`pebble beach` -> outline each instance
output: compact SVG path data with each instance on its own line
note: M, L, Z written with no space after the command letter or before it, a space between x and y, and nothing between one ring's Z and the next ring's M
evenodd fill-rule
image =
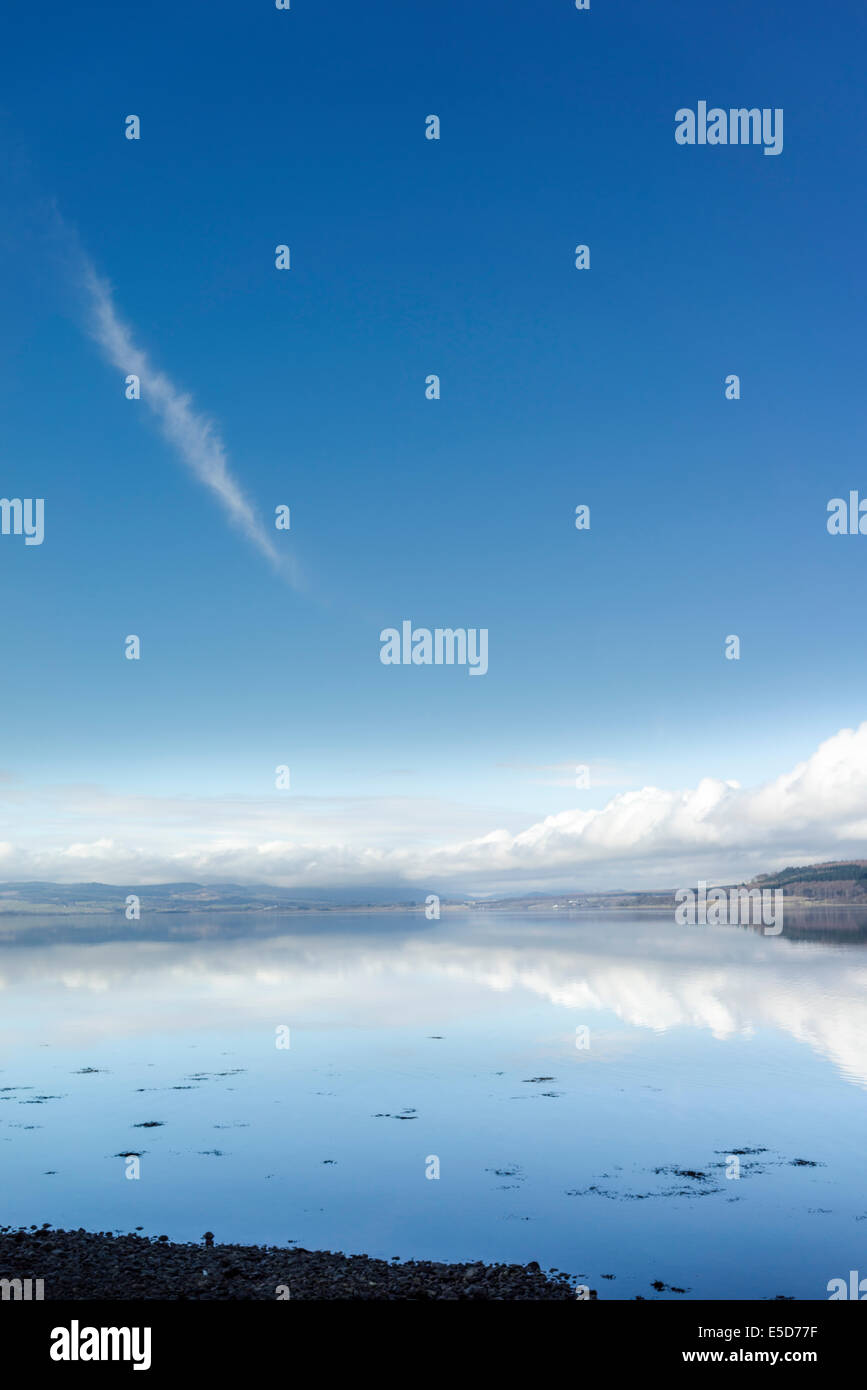
M324 1300L383 1300L444 1301L460 1300L527 1301L574 1300L577 1295L566 1274L558 1271L543 1272L537 1264L442 1263L426 1261L386 1261L365 1256L293 1248L218 1244L208 1231L199 1243L179 1244L160 1237L40 1228L0 1229L0 1280L43 1280L44 1300L273 1301L283 1299Z

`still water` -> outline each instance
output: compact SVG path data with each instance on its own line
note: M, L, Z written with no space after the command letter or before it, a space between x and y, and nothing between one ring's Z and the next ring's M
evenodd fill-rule
M208 1229L221 1241L287 1244L385 1257L526 1262L567 1271L606 1298L827 1298L827 1281L867 1267L867 1195L863 1181L867 1076L867 917L843 910L790 917L777 938L750 928L676 926L669 914L449 913L429 923L421 913L161 916L135 923L93 918L0 918L0 1223L131 1231L195 1241ZM139 1179L126 1177L133 1153L141 1154Z

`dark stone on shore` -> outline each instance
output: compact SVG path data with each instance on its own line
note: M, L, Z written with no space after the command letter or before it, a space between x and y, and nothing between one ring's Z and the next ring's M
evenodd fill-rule
M550 1280L534 1261L525 1266L481 1263L450 1264L427 1261L389 1262L364 1256L293 1248L213 1244L212 1232L206 1232L206 1244L173 1244L163 1235L158 1238L79 1231L0 1228L0 1279L43 1279L45 1300L277 1301L288 1298L307 1300L470 1300L525 1301L574 1300L576 1295L565 1274Z

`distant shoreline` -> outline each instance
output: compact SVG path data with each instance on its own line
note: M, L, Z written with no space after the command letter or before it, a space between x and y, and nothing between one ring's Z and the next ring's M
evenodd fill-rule
M185 916L209 914L225 915L321 917L325 916L416 915L425 918L424 905L419 903L325 904L298 905L258 904L233 905L218 902L180 905L152 903L145 898L147 916ZM557 913L564 916L645 912L673 914L676 904L673 893L671 898L656 902L638 901L632 902L619 897L617 901L592 901L575 904L554 899L463 903L441 903L440 915L470 914L483 915L517 913ZM127 921L123 908L85 902L77 904L6 902L0 901L0 920L42 917L83 917ZM786 910L808 911L813 909L860 910L867 912L867 900L805 898L785 894Z
M266 884L172 882L132 885L92 882L60 883L36 880L0 882L0 916L98 916L138 921L141 914L183 915L202 912L265 915L321 916L334 914L419 913L434 921L443 913L664 911L673 913L684 887L656 889L571 889L555 892L532 891L501 896L439 891L438 885L412 886L382 882L345 890L329 884L288 889ZM780 889L788 909L867 907L867 861L836 861L788 868L746 880L719 881L702 874L709 888L754 892Z

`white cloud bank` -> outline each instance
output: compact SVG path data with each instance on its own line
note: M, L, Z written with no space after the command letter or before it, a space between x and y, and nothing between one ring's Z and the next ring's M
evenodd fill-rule
M52 844L31 832L28 843L0 843L0 878L153 883L179 880L265 882L292 888L403 885L417 892L517 892L537 888L670 886L739 877L789 864L832 858L867 857L867 722L856 729L841 729L792 770L753 790L708 777L687 791L646 787L615 796L597 810L564 810L515 833L500 828L469 838L434 841L428 816L412 816L413 802L369 800L349 803L320 800L246 801L227 799L191 801L103 796L92 794L83 820L73 820L81 800L60 815L63 823L79 824L79 833L62 841L54 806ZM23 805L8 788L5 796L20 814Z

